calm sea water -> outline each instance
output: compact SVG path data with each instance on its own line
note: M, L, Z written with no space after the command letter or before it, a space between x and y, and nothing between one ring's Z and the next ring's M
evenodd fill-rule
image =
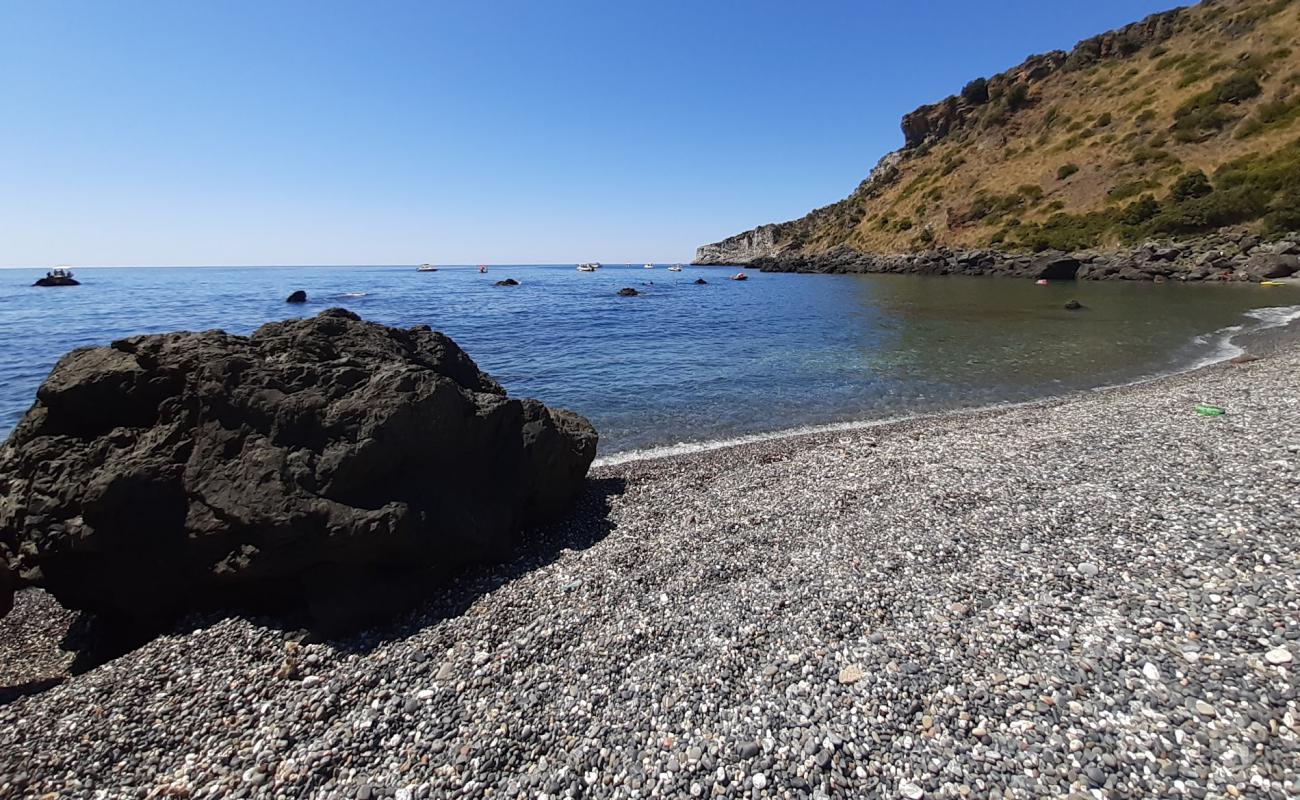
M263 323L342 305L373 321L402 326L425 323L450 335L514 394L577 410L597 424L604 455L637 448L718 439L807 425L1033 398L1072 389L1123 382L1230 354L1229 332L1279 324L1300 311L1300 287L1160 285L1111 282L1038 286L1027 280L907 276L815 276L751 273L748 282L729 282L730 269L686 267L682 273L610 265L587 275L569 266L495 266L484 276L470 266L420 274L410 267L113 268L79 270L80 288L30 288L41 270L0 270L0 435L5 437L31 404L38 385L64 351L140 333L219 328L245 334ZM301 308L283 301L294 289L306 289L311 301ZM492 283L508 276L522 281L519 287L494 287ZM624 285L644 291L641 297L615 297ZM1082 312L1062 309L1071 297L1087 306Z

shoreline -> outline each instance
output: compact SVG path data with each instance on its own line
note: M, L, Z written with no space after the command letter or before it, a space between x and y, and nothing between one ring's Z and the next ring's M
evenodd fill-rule
M771 232L754 239L759 228L698 249L692 266L726 265L768 272L790 272L804 274L885 274L954 275L1059 280L1109 280L1231 283L1286 279L1300 274L1300 233L1279 234L1267 242L1249 232L1225 230L1199 236L1154 241L1109 248L1091 248L1074 251L1006 249L995 247L965 249L946 247L912 252L892 253L862 251L841 245L826 251L805 252L797 242L777 242Z
M341 641L310 642L262 618L202 618L46 691L0 705L0 793L92 797L95 789L192 796L417 798L491 792L505 796L980 796L1105 792L1131 796L1203 796L1300 791L1300 606L1300 344L1294 323L1252 349L1261 360L1215 365L1135 384L1069 394L1023 404L761 441L736 447L594 467L581 508L505 565L473 570L406 618ZM28 617L0 619L0 661L17 663L6 632ZM1204 401L1224 406L1225 417L1200 417L1193 408Z
M1273 324L1263 319L1253 330L1242 330L1242 326L1232 326L1202 335L1206 337L1222 336L1224 340L1219 352L1183 366L1140 376L1124 382L1077 389L1030 399L877 418L855 419L793 427L732 437L635 448L597 457L592 464L593 470L641 461L683 457L774 441L794 440L877 428L890 425L940 419L952 416L975 415L990 412L1012 410L1156 382L1223 364L1248 353L1248 346L1254 341L1262 344L1261 352L1271 352L1291 341L1300 344L1300 306L1283 306L1288 312L1285 318Z

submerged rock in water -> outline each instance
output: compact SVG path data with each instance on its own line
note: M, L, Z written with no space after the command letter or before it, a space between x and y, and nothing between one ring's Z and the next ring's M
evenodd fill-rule
M618 290L617 295L621 297L627 297L638 296L640 293L636 288L626 287Z
M1065 310L1080 310L1085 307L1076 299L1070 299L1064 305Z
M343 309L330 309L313 318L266 324L246 338L217 331L141 336L66 354L42 384L35 403L0 452L0 549L15 555L15 565L69 608L88 610L130 630L151 632L192 608L302 610L323 630L342 630L373 619L468 563L501 559L510 553L521 529L564 515L580 493L598 438L587 419L531 400L512 399L449 338L424 326L403 330L370 323Z
M707 285L707 281L703 278L699 278L692 282L696 285Z
M494 286L516 286L520 285L518 281L514 279L510 278L506 278L495 282Z
M286 302L289 303L306 303L308 298L306 292L303 290L296 290L287 297Z

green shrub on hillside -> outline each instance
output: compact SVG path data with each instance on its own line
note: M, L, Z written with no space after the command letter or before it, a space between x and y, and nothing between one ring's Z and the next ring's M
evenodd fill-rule
M1076 164L1068 163L1059 167L1056 174L1057 180L1063 180L1078 172L1079 168Z
M1108 198L1112 200L1121 200L1136 196L1142 192L1154 187L1154 181L1147 179L1141 179L1118 184L1110 189L1107 193Z
M1212 180L1199 170L1180 175L1163 201L1148 193L1126 206L1085 214L1056 213L1040 224L1027 226L1019 232L1020 244L1033 250L1056 249L1070 250L1096 246L1110 240L1135 241L1155 235L1188 235L1242 223L1256 223L1270 232L1300 230L1300 140L1274 152L1239 159L1218 169ZM1046 208L1059 208L1056 201Z
M1267 211L1269 198L1266 192L1249 189L1236 189L1215 192L1196 198L1168 205L1149 223L1153 232L1163 234L1191 234L1257 219Z
M1121 211L1118 218L1123 225L1137 226L1150 220L1160 213L1160 205L1153 195L1146 194L1134 202L1124 207Z
M1195 141L1207 134L1221 130L1237 118L1223 109L1224 105L1235 105L1259 95L1262 90L1253 71L1241 71L1219 82L1209 89L1194 95L1175 110L1173 127L1175 138L1181 141Z
M1007 94L1006 99L1006 106L1009 111L1016 111L1028 105L1028 86L1022 83L1016 83Z
M1171 198L1177 201L1191 200L1208 194L1214 190L1207 176L1200 170L1194 170L1182 174L1171 187L1170 194Z
M988 102L989 98L988 84L986 79L982 78L976 78L965 85L961 91L961 96L970 103L978 105Z
M1279 195L1270 205L1269 211L1263 219L1264 230L1269 233L1280 233L1296 231L1300 231L1300 191L1290 190Z

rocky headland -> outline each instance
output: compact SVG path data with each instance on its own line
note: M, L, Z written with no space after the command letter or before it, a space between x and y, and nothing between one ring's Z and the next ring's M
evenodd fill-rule
M738 261L725 260L728 251L713 250L709 257L722 259L718 264L742 263L769 272L838 273L890 273L940 275L994 275L1029 278L1105 280L1240 281L1255 282L1288 278L1300 272L1300 235L1262 242L1258 236L1244 232L1224 232L1189 240L1148 242L1118 249L1031 253L989 249L961 250L941 249L909 254L873 254L842 247L823 252L779 251Z
M921 106L901 118L902 146L884 156L848 196L791 221L767 224L698 248L694 264L751 265L767 270L1023 275L1039 253L1064 253L1085 263L1078 278L1173 279L1229 278L1251 280L1284 267L1246 263L1263 240L1262 257L1297 240L1300 221L1300 21L1290 4L1264 0L1216 0L1161 13L1078 43L1072 50L1043 53L996 75L976 78L942 101Z

